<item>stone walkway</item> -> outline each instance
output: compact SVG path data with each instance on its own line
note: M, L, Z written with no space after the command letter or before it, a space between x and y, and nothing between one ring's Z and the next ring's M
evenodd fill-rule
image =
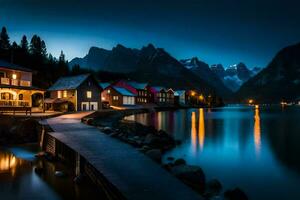
M86 125L82 123L80 119L91 112L83 112L65 115L45 120L55 132L51 133L51 135L81 154L86 159L114 185L127 199L134 200L171 200L176 199L181 200L202 199L200 195L199 195L170 174L149 158L132 147L99 131L96 127Z

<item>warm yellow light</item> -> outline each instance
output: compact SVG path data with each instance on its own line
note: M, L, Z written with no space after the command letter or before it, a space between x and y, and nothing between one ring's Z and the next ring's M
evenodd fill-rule
M258 109L259 107L259 105L255 105L255 108Z
M253 99L249 99L248 102L249 104L253 104L254 100Z
M204 114L204 110L205 109L201 108L199 110L199 138L200 150L203 150L205 138L205 127Z
M195 96L196 93L193 91L191 93L192 96Z
M92 98L92 92L91 91L87 91L87 98Z
M281 104L282 106L287 105L287 102L281 102Z
M260 153L261 145L261 133L260 120L260 116L258 107L256 107L255 111L254 120L255 120L254 123L254 138L255 150L257 154ZM259 105L255 105L257 106Z
M199 100L203 101L204 100L204 96L202 94L199 96Z
M15 79L13 80L17 79L17 75L16 74L12 74L12 79Z
M103 100L101 101L105 101L105 97L100 98Z

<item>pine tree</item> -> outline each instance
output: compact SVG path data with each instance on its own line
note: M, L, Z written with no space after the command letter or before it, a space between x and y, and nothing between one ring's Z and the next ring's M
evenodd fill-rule
M18 44L14 41L11 47L12 50L17 50L19 48Z
M28 52L28 43L26 35L23 35L20 45L22 50L26 52Z
M9 37L7 32L6 27L2 27L2 29L0 35L0 49L3 50L9 50L10 46L10 44Z
M64 62L65 64L65 55L61 49L61 55L60 53L59 60L60 62Z
M31 54L39 56L40 55L42 55L42 42L39 36L35 35L34 35L31 40L30 44L30 48L29 50Z
M47 50L46 45L43 39L41 42L41 54L43 57L47 57Z

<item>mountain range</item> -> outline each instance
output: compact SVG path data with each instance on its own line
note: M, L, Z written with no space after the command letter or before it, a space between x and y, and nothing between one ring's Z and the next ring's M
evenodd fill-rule
M126 74L126 77L139 81L146 81L152 84L179 89L199 89L205 92L213 92L226 98L238 100L245 100L251 98L255 99L260 102L278 102L284 100L291 100L300 97L300 44L290 46L283 49L277 54L266 68L262 69L256 67L250 70L243 62L224 68L221 64L209 65L195 57L178 61L162 48L157 48L150 44L139 49L133 49L118 45L110 50L95 47L91 47L87 55L82 58L75 58L70 62L70 66L78 64L82 67L99 71L115 72Z
M254 68L250 70L244 63L240 62L240 63L232 65L225 69L224 68L222 64L216 64L211 66L211 70L222 80L226 87L235 92L240 88L240 86L252 77L256 75L261 69L262 68L254 67Z
M228 96L232 93L210 69L208 65L196 59L195 63L199 64L199 68L188 69L180 62L163 49L154 47L154 45L150 44L139 49L135 49L127 48L119 44L111 50L108 50L96 47L91 47L87 55L82 58L74 58L68 65L73 66L77 64L82 67L98 71L98 70L111 72L124 73L129 77L137 81L146 81L152 84L165 86L166 87L172 87L180 89L192 88L201 90L204 92L216 93L222 96ZM201 65L204 64L205 68Z

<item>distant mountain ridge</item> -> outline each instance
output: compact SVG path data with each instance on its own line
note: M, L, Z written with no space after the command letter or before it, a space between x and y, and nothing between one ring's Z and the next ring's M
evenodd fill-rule
M240 62L240 63L233 65L232 65L225 69L224 68L222 64L216 64L211 66L211 70L222 80L227 87L233 91L237 91L244 82L245 82L258 73L261 69L257 67L254 67L254 68L250 70L244 63Z
M127 48L121 45L118 45L111 50L107 50L95 47L92 47L89 51L87 55L82 58L75 58L69 62L69 67L78 64L82 67L97 71L99 70L111 72L124 73L129 77L138 81L146 81L153 84L176 88L189 89L199 89L205 92L214 93L214 90L218 95L226 96L230 92L226 87L222 87L222 83L220 81L221 87L215 84L211 84L206 78L207 77L200 76L192 71L184 67L183 64L173 57L163 49L154 47L154 45L150 44L139 49L135 49ZM212 72L211 75L215 75Z
M237 93L237 97L242 100L249 98L253 98L260 102L277 103L281 101L292 101L300 97L300 43L293 45L289 46L279 51L273 59L268 66L261 71L255 76L251 78L241 87Z
M228 94L232 92L227 88L218 75L213 72L210 68L208 64L204 62L199 60L197 57L192 57L194 58L180 60L181 64L194 73L194 74L203 79L211 85L213 86L224 93Z

